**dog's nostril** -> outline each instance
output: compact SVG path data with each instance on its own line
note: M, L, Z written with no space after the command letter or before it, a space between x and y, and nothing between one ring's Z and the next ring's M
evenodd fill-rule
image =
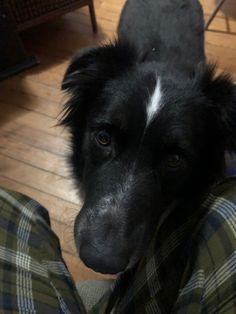
M109 227L113 231L110 224L102 224L103 228L97 229L93 228L89 225L87 220L87 216L78 216L76 219L74 228L75 240L78 252L82 261L83 261L85 265L97 272L108 274L116 274L125 270L128 265L129 261L129 254L127 254L127 250L124 244L124 240L119 238L116 234L110 232ZM101 216L97 225L101 225ZM105 221L105 217L103 221Z
M92 268L94 271L99 272L105 274L116 274L125 270L128 265L129 259L125 254L118 254L113 251L113 250L105 248L106 247L100 248L96 248L92 246L89 244L81 244L79 251L79 254L81 259L87 267Z

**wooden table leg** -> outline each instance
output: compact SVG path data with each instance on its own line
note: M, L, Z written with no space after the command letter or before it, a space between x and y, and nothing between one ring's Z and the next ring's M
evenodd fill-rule
M92 26L93 32L96 33L97 31L97 24L95 11L94 6L93 0L90 0L89 3L89 9L90 15Z

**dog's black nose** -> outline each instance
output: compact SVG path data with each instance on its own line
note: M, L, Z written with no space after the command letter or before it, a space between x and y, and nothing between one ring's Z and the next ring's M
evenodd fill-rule
M81 259L85 264L88 267L93 269L94 271L105 274L116 274L121 272L125 270L128 265L129 260L128 257L121 253L120 254L114 253L112 249L108 249L105 245L97 248L87 243L83 243L80 247L79 250L79 254Z

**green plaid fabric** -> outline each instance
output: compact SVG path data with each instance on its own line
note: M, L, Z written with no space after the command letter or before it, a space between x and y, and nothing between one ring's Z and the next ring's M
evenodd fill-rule
M213 188L198 210L191 209L187 204L183 205L179 204L178 209L171 212L157 229L156 234L145 255L137 266L121 275L115 282L111 289L89 313L93 314L118 313L126 314L200 313L236 313L236 178L231 178ZM57 238L50 229L47 211L34 201L24 196L4 190L0 190L0 208L1 212L0 229L0 313L85 313L84 307L76 291L73 282L61 257L60 247Z
M47 210L33 200L25 196L18 193L0 189L0 313L20 313L24 314L37 313L51 314L58 313L85 313L82 303L78 295L73 281L62 258L59 242L57 236L52 232Z
M231 178L214 188L197 211L190 213L192 209L187 206L179 206L177 210L171 213L157 231L156 235L142 260L136 268L125 273L117 280L109 293L105 295L97 306L89 312L94 313L151 314L176 313L182 314L213 313L236 313L236 179Z

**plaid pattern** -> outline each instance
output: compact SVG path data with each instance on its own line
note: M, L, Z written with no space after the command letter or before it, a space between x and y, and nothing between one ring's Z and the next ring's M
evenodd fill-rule
M157 231L156 235L148 250L146 255L136 268L120 276L110 291L90 312L94 314L99 313L117 313L128 314L133 313L142 314L177 313L181 314L212 313L236 313L236 179L231 178L215 187L207 197L199 209L190 215L190 208L180 205L177 211L172 212Z
M58 239L50 228L50 223L47 211L35 201L25 196L18 193L0 189L0 293L0 313L48 313L52 314L57 313L85 313L82 303L78 295L74 284L62 258Z
M156 234L145 255L138 265L120 276L111 289L89 313L94 314L114 313L131 314L187 313L191 314L200 313L236 313L236 178L231 178L216 186L197 210L179 204L178 210L171 212L157 229ZM0 190L0 208L1 212L0 229L0 293L0 313L85 313L83 306L61 256L58 240L49 227L49 219L46 211L36 202L16 193Z

